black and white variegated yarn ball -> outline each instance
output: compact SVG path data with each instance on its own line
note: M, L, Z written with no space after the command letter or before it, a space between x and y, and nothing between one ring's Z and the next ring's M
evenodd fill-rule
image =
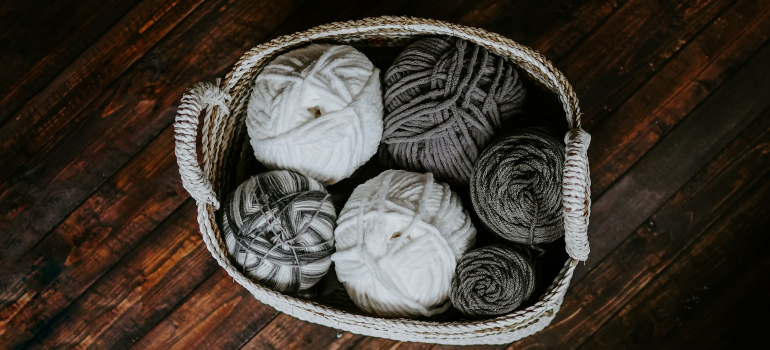
M274 290L295 295L308 289L318 282L328 271L334 251L334 230L336 219L335 209L325 188L316 180L294 172L280 170L263 173L253 177L242 184L227 197L223 215L223 232L227 248L233 261L245 275L257 280Z

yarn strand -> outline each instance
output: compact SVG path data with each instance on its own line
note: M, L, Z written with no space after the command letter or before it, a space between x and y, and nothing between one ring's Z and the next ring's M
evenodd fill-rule
M264 283L269 287L279 291L294 294L308 289L320 280L329 268L334 247L333 233L336 216L330 196L319 182L302 175L287 171L274 171L255 176L240 185L227 199L223 214L223 231L225 242L233 260L244 274Z
M384 123L383 141L396 164L408 170L420 172L428 171L434 173L438 179L460 185L467 184L471 176L473 167L482 149L497 135L505 120L511 119L522 110L526 92L512 63L475 44L455 38L427 38L410 45L396 60L386 73L385 82L384 104L386 112Z
M543 128L524 128L504 137L488 147L481 156L475 167L470 187L472 203L477 214L487 228L499 236L512 242L525 244L539 251L538 244L553 242L564 235L562 192L562 181L564 165L564 147L551 130Z
M519 248L494 245L473 250L463 257L458 264L452 283L451 301L455 308L467 317L474 318L503 315L513 311L530 298L535 288L535 269L528 253Z
M326 184L332 184L348 177L376 153L382 134L382 116L383 112L379 72L364 54L350 46L321 44L312 44L281 55L265 66L260 74L256 77L247 108L246 125L255 157L268 168L291 170L309 176Z
M475 230L457 195L450 190L448 185L434 181L432 173L419 174L398 170L388 170L356 188L341 213L335 233L337 252L332 256L338 277L345 287L354 303L364 311L384 317L404 317L431 316L446 311L450 306L448 302L452 274L457 261L475 240Z

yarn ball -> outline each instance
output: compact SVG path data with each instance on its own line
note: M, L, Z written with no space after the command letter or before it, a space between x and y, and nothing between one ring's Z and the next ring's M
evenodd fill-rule
M340 213L335 232L337 252L332 256L338 277L357 306L366 312L383 317L405 317L432 316L447 310L452 277L457 261L475 242L476 231L458 196L445 183L435 182L431 173L421 174L398 170L388 170L356 188Z
M472 205L481 220L488 229L506 240L531 246L538 244L551 242L561 237L564 233L562 193L562 181L565 158L565 147L556 137L553 131L543 128L524 128L504 137L490 146L484 151L476 165L470 185Z
M291 51L276 58L266 66L257 77L248 104L246 124L256 158L270 169L284 169L296 171L327 184L332 184L349 176L376 153L382 134L382 104L379 71L362 53L349 46L314 44Z
M227 197L223 215L223 230L225 243L234 263L247 275L277 291L295 294L308 289L318 282L327 272L331 263L330 258L334 251L334 226L336 215L330 196L319 182L303 175L288 171L272 171L252 177L242 184Z
M503 315L512 312L531 296L535 288L535 270L528 253L521 249L496 245L475 249L467 253L459 262L452 281L451 300L454 307L464 315L471 318L478 318Z
M472 173L473 166L484 147L494 139L501 129L504 121L511 119L523 109L526 93L514 64L501 56L491 53L481 46L456 38L427 38L416 42L406 48L386 72L384 100L385 111L383 142L388 145L388 151L398 165L407 170L434 173L438 179L460 185L467 184Z

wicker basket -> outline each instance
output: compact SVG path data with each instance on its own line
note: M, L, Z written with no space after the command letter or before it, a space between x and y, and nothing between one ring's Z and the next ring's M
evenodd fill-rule
M538 53L509 39L487 31L434 20L406 17L378 17L355 21L326 24L306 31L277 38L254 48L244 54L219 87L209 84L197 84L183 96L175 122L176 154L184 186L197 202L199 225L206 245L219 264L240 284L246 288L260 301L299 319L358 334L408 341L450 344L500 344L515 341L541 330L549 324L559 309L578 261L586 260L589 250L586 233L590 206L590 181L586 154L590 136L580 128L580 112L575 94L563 75L546 59ZM278 293L247 278L230 262L216 219L219 200L238 178L230 173L239 171L242 159L253 156L243 129L245 109L255 76L270 59L293 48L312 42L340 42L356 45L402 45L418 36L445 35L466 39L513 60L530 80L557 97L565 112L570 131L566 135L566 163L563 181L564 218L566 250L570 257L546 292L533 305L510 314L487 320L449 322L378 318L344 311L335 307ZM199 166L196 150L198 119L202 111L204 115L202 130L203 168Z

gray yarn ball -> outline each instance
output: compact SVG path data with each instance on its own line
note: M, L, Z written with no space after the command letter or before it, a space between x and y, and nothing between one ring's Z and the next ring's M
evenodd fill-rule
M432 172L438 179L458 185L467 184L479 154L498 134L504 121L513 117L522 110L526 93L514 64L508 60L470 42L456 38L426 38L411 44L398 57L386 73L384 100L385 111L383 141L388 147L388 151L398 165L408 170L418 172Z
M462 257L457 266L452 283L452 290L450 296L453 306L464 315L471 318L477 318L502 315L512 312L531 296L535 288L535 270L528 253L522 249L496 245L474 249Z
M264 173L253 177L242 184L226 198L223 216L223 232L226 245L234 263L247 275L277 291L295 294L308 289L318 282L327 272L331 263L330 257L334 252L334 231L336 215L330 196L319 182L303 175L283 170Z
M564 235L562 191L562 181L565 158L563 145L555 136L555 132L544 128L525 128L504 137L488 147L481 156L476 165L470 187L472 203L477 214L486 227L499 236L510 241L531 246L554 241Z

